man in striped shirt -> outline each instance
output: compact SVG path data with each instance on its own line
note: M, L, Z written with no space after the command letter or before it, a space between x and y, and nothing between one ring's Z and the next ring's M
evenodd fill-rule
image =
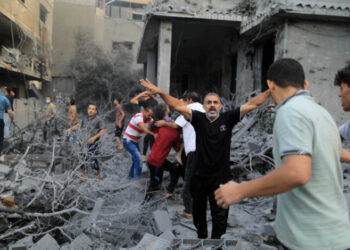
M139 140L144 132L156 137L156 134L149 129L149 125L152 121L153 111L153 107L145 107L145 109L140 113L135 114L130 121L124 133L123 142L124 148L128 151L132 158L132 165L129 172L128 178L139 178L141 174L142 162L139 146Z

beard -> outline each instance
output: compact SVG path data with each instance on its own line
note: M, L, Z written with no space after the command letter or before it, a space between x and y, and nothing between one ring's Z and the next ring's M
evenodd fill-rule
M208 115L209 119L213 119L217 118L217 117L219 113L220 112L215 111L217 112L213 113L207 112L207 117Z

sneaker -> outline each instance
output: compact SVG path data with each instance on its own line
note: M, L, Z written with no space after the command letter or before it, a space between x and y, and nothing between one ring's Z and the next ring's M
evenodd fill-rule
M0 158L0 162L4 162L5 160L5 159L4 155L1 155Z

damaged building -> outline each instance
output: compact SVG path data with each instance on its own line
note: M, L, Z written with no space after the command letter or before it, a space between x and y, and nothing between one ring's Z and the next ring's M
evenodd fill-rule
M51 79L51 71L50 66L51 62L52 26L53 0L2 0L0 3L0 45L1 52L0 57L0 69L1 83L9 88L13 89L16 95L14 103L14 108L16 111L16 118L17 124L21 127L25 127L35 120L35 110L39 105L38 101L35 99L37 90L45 89L46 85Z
M178 96L187 90L196 90L202 93L214 90L224 97L231 99L233 93L237 104L242 103L251 91L267 89L266 80L267 70L274 60L283 57L289 57L297 59L304 67L307 79L310 83L310 89L317 102L326 108L334 117L338 123L343 123L346 119L337 97L338 89L333 85L334 75L336 71L350 61L350 4L347 0L327 1L318 1L306 0L294 1L290 0L198 1L193 0L177 1L155 1L153 6L147 9L146 22L138 56L138 62L144 64L146 77L156 83L166 91Z

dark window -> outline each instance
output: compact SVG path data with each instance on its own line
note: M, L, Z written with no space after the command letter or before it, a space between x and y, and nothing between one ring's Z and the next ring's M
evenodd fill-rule
M129 49L127 50L132 50L133 46L133 42L112 42L112 50L117 50L123 47Z
M48 12L45 7L41 4L40 5L40 20L44 23L46 23L46 19Z
M22 2L24 5L26 1L24 0L18 0L21 2Z
M264 43L263 48L262 61L261 68L262 72L261 77L261 90L264 91L268 89L267 82L267 72L270 66L274 61L274 54L275 46L274 37L272 37L265 42Z
M143 20L143 15L141 14L133 13L132 16L133 21L134 20L141 21Z

